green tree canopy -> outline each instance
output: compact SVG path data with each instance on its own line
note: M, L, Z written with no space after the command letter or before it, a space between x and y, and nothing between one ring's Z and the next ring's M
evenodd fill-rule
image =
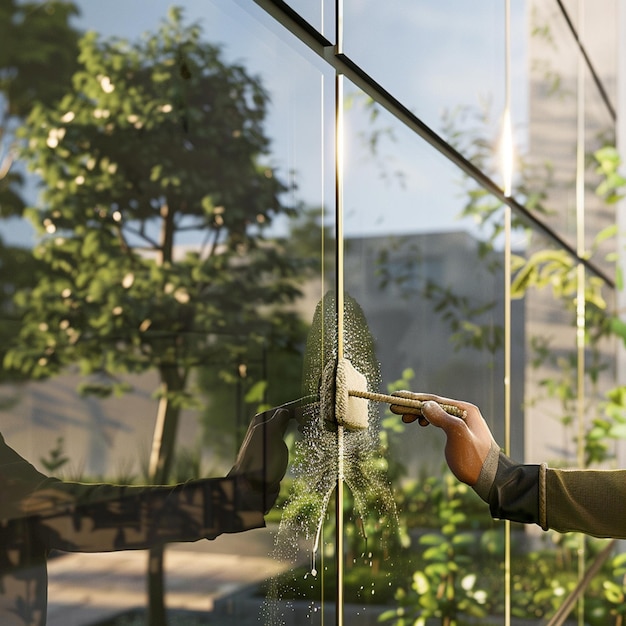
M52 104L65 94L71 83L71 76L77 68L78 34L69 21L78 12L71 2L18 2L14 0L0 0L0 219L21 216L25 205L23 194L24 172L15 166L17 148L15 131L37 101ZM36 273L35 262L30 252L15 246L13 242L0 240L0 313L2 317L0 328L0 360L19 329L19 315L14 308L13 297L17 290L32 285ZM0 380L14 380L17 374L2 369Z
M70 78L77 66L77 31L70 25L70 18L79 12L72 2L18 2L14 0L0 0L0 94L0 217L22 214L23 203L20 191L22 179L18 172L12 167L14 158L13 132L15 124L29 113L35 101L50 104L59 99L67 90Z
M175 388L183 389L189 367L245 352L247 347L274 334L284 338L295 323L293 315L282 312L281 306L299 293L294 280L298 268L275 241L265 242L263 234L276 215L293 213L280 200L285 189L268 162L270 143L262 128L269 99L260 82L239 65L224 63L219 47L201 41L199 25L184 26L180 10L173 10L156 34L145 35L138 43L102 39L90 32L80 42L80 68L73 77L73 88L55 104L37 104L20 134L28 141L23 155L42 182L41 204L26 211L42 237L34 252L45 268L36 287L18 300L24 311L24 323L16 346L8 353L4 364L40 378L53 374L78 361L84 374L138 372L150 368L177 372Z

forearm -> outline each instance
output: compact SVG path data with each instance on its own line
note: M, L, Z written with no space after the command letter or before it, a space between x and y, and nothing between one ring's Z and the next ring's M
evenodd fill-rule
M626 470L559 470L537 465L524 465L515 463L500 452L495 478L486 498L490 506L491 513L494 518L538 524L545 530L549 528L561 532L576 531L599 537L626 538Z
M171 487L92 485L51 480L30 497L32 514L37 516L39 530L43 540L49 547L67 551L95 552L146 548L172 541L193 541L203 538L212 539L223 533L243 531L264 526L263 513L254 504L250 505L241 495L247 489L239 489L237 478L216 478L194 481Z

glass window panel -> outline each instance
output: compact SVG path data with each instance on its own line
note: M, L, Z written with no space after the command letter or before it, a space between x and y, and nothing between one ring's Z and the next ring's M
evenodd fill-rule
M535 4L530 18L529 57L529 80L530 86L528 140L528 157L533 176L529 183L533 192L544 198L541 205L541 220L546 223L571 245L575 247L576 237L576 198L577 62L578 50L556 4Z
M161 346L136 338L138 360L117 372L116 382L129 382L134 388L121 398L81 397L75 387L88 381L93 391L103 392L105 363L91 375L78 372L77 361L69 363L69 372L43 381L10 386L2 431L8 443L41 470L68 479L145 483L158 404L155 392L171 372L185 372L187 385L176 436L176 460L169 475L173 482L205 475L223 477L230 469L253 414L302 395L302 354L316 306L335 271L333 254L322 260L323 250L334 250L329 198L333 198L332 132L334 124L328 67L257 7L205 2L185 5L183 24L197 22L202 33L198 46L216 44L221 50L216 53L238 78L258 81L260 91L245 95L250 117L240 128L228 125L229 100L239 102L235 84L230 92L184 89L195 77L175 45L169 52L181 90L181 102L163 103L161 114L173 113L172 124L143 128L143 139L137 136L140 113L128 105L126 119L114 108L91 116L103 135L115 131L119 140L108 147L112 164L116 148L135 145L134 159L122 163L140 170L144 162L177 168L181 147L200 153L176 175L198 174L184 186L190 195L212 208L213 221L203 221L201 211L190 217L171 200L142 232L139 217L129 224L128 242L159 240L161 231L154 225L165 211L181 209L180 230L172 240L171 281L158 282L162 267L147 253L132 258L137 267L149 266L157 283L128 302L128 322L119 323L119 333L152 332L161 313L170 322L159 330L172 358L142 376L140 360L152 358ZM208 610L214 601L216 613L226 621L233 602L217 600L225 593L259 583L290 566L272 552L281 509L275 508L267 515L269 529L239 533L194 547L195 576L173 563L189 562L189 545L167 548L172 565L165 602L170 609ZM61 556L50 569L50 614L69 622L87 613L98 618L129 610L145 602L146 553L136 551L106 560L79 553L64 561ZM103 42L118 37L137 43L142 33L156 29L167 17L167 3L95 6L84 2L77 26L98 31ZM109 180L98 200L102 211L121 214L135 207ZM242 240L227 271L202 266L201 260L218 257L230 242L219 234L227 228ZM119 285L101 291L102 309L86 297L75 305L89 323L117 305L109 303ZM113 245L101 262L103 279L114 275L125 256ZM253 148L248 168L236 160L235 142L250 130ZM73 328L54 310L32 332L41 333ZM130 99L124 85L89 72L89 80L99 80L103 92ZM99 351L108 365L115 345L104 327L98 340ZM263 597L236 608L257 619L263 615ZM119 281L128 292L139 285L137 269L120 274ZM166 177L148 172L131 182L144 189ZM227 112L213 128L204 115L221 102ZM58 251L70 250L72 220L63 225L65 240L58 239ZM247 213L256 205L258 213L242 217L241 230L229 219L229 210ZM34 181L26 190L29 203L38 204ZM15 275L20 257L11 257L8 275ZM220 584L205 584L218 569L223 577ZM75 185L91 188L90 175L86 175ZM213 244L213 256L193 253ZM169 305L157 306L160 293L169 297ZM50 284L50 298L66 298ZM288 493L292 477L286 476L282 500ZM107 170L111 176L122 174L120 165ZM123 590L113 579L133 581ZM83 131L87 135L93 121L87 116ZM67 115L66 144L73 130ZM275 197L265 193L276 180ZM85 600L84 585L89 585L91 601ZM229 506L216 495L215 507ZM44 226L52 233L53 214ZM161 84L166 94L170 86L166 77ZM214 132L207 147L204 132ZM196 53L188 40L186 54ZM307 587L304 598L317 596ZM236 198L247 187L247 199ZM89 95L96 100L102 95L96 90ZM14 244L9 231L4 242ZM227 285L237 275L240 284ZM97 286L92 278L84 289ZM261 101L267 110L255 110Z
M617 95L616 90L617 63L616 44L618 33L618 20L617 15L619 3L614 0L610 0L603 4L602 13L595 10L592 2L577 2L577 0L566 0L561 3L564 11L563 20L569 19L580 38L590 62L610 100L615 104ZM581 10L583 15L581 20Z
M594 264L612 280L615 275L615 258L613 254L616 244L615 233L609 237L607 229L616 226L616 205L614 201L615 187L604 192L608 174L600 173L600 167L606 168L616 157L616 153L613 149L615 145L615 121L588 70L585 74L585 151L587 155L587 166L585 172L585 203L584 236L585 248L590 251ZM604 154L605 149L609 149L608 153Z
M553 167L551 188L545 205L552 214L548 222L571 243L575 242L575 171L578 70L578 60L586 64L583 87L585 91L585 151L589 159L599 145L614 142L614 122L611 111L615 105L615 48L612 29L598 28L596 12L593 18L589 16L590 5L586 4L584 30L580 30L577 3L567 3L563 12L556 4L537 2L532 6L530 44L532 92L530 114L530 156L532 160L543 160L545 173ZM585 48L587 61L580 56L575 38L567 23L567 16L574 22ZM589 229L599 232L602 228L599 223L612 220L595 218L590 215L589 220L599 228L587 224ZM598 203L588 194L586 200L591 206L591 214L606 213L593 206ZM593 181L593 173L587 172L588 180ZM595 189L590 181L588 189ZM587 246L592 243L587 235Z
M90 294L72 308L89 321L122 316L115 338L101 326L97 345L107 364L126 349L120 337L132 329L160 330L162 343L142 343L145 360L171 338L168 366L143 374L138 360L117 375L134 386L121 397L80 396L76 385L89 382L91 391L104 393L103 367L80 373L76 357L65 374L43 381L10 380L2 386L4 438L39 469L71 479L145 482L158 399L151 393L178 371L189 369L170 480L209 475L222 477L230 470L253 413L307 395L287 435L291 463L277 503L266 516L268 528L220 536L214 541L168 547L167 607L208 613L220 623L316 623L334 620L337 606L350 622L374 619L401 604L394 593L405 589L405 611L414 610L425 597L438 601L425 567L437 560L436 542L454 537L455 563L473 559L458 593L489 614L503 615L504 524L493 521L476 494L445 473L442 432L403 423L382 405L369 416L382 428L340 435L322 418L319 385L339 350L336 279L342 272L348 313L348 353L383 392L401 386L469 400L480 406L498 442L504 443L504 325L506 306L511 306L511 456L517 460L576 465L575 424L581 412L576 389L577 348L571 272L508 303L504 302L504 210L500 202L346 80L343 260L335 252L335 76L328 58L319 58L255 2L185 2L183 23L199 22L203 40L219 46L222 60L258 81L266 107L255 135L260 140L252 168L238 167L226 176L234 140L254 126L220 121L214 159L203 153L181 172L186 192L206 186L215 219L209 226L184 215L171 264L181 271L124 307L113 300L139 285L136 267L102 289L97 281L114 275L125 258L113 244L95 265L103 273L80 279ZM491 0L465 5L404 2L392 8L377 2L343 0L345 53L355 64L492 179L500 180L495 150L504 98L504 4ZM513 118L521 156L514 196L569 244L576 245L577 45L557 3L512 3ZM64 624L87 613L91 619L129 610L145 592L146 555L138 552L86 555L79 552L50 562L50 618ZM211 123L195 124L218 99L236 100L236 90L190 94L194 76L186 59L191 34L173 55L179 81L174 124L159 132L153 151L145 147L154 135L129 108L124 119L130 125L105 149L133 148L128 164L138 169L153 159L181 164L180 144L190 149ZM615 219L612 206L598 198L593 152L613 139L614 121L589 70L585 78L585 246L610 277L615 240L596 238ZM615 309L615 294L586 271L599 310L587 305L584 396L586 428L603 408L602 398L615 382L615 340L599 334L604 316ZM203 302L219 328L184 325L204 276L196 272L181 288L183 255L212 240L218 256L230 240L219 238L220 224L252 239ZM169 10L168 2L114 2L102 6L81 0L75 26L130 40L161 25ZM39 167L45 178L49 204L69 184L74 190L58 210L77 205L99 170L82 177L73 172L74 127L66 110L59 112L42 154L66 154ZM615 32L601 25L615 22L616 2L599 11L585 3L584 44L609 97L615 99ZM38 319L20 346L40 348L42 369L54 354L74 354L73 325L54 308ZM23 220L3 223L3 295L20 282L34 237ZM537 539L528 527L513 526L513 615L541 615L524 592L532 566L524 548ZM512 249L516 269L542 251L569 259L557 242L515 216ZM133 209L114 165L91 202L103 220ZM252 177L256 185L239 207L244 214L275 180L278 185L272 211L257 210L239 230L227 218L232 202L214 200L219 195L233 199ZM286 4L328 39L334 40L336 3L291 1ZM70 231L82 217L60 223L53 209L42 226L52 246L48 255L72 251ZM113 101L125 91L98 69L84 74L84 84L97 83L84 102ZM151 194L159 210L143 231L137 216L129 244L160 237L156 224L176 203ZM96 106L81 132L96 126L102 137L123 125L114 108ZM16 336L21 319L8 304L1 315L6 338ZM162 314L181 311L157 329L152 307L162 293L170 298ZM64 286L48 286L51 299L68 304L78 285ZM336 590L337 547L343 541L344 586ZM39 204L34 176L20 192L28 204ZM146 253L133 261L156 272L167 271ZM564 2L576 28L581 26L576 3ZM165 174L144 175L140 184L164 183ZM34 124L28 137L31 151L43 126ZM573 557L580 545L563 542L565 558ZM30 85L46 86L45 72L30 77ZM62 66L56 62L50 73L60 85ZM184 177L198 167L204 170L192 181ZM368 362L370 332L376 357ZM58 265L55 278L73 267ZM450 502L461 515L450 519ZM26 173L24 160L13 171ZM216 186L214 171L225 173Z
M553 273L555 282L567 291L561 295L559 288L551 289L548 283L542 286L533 283L524 291L522 302L526 319L523 343L516 344L515 349L523 352L526 365L524 398L525 416L525 461L532 463L547 462L556 467L566 461L575 465L577 449L575 440L577 408L577 376L578 358L576 340L576 318L573 306L576 295L576 276L570 265L571 259L539 233L530 231L528 242L519 250L520 260L529 263L547 278L548 265L544 261L546 253L560 255L564 263Z
M437 132L449 138L448 117L462 115L470 127L478 117L483 117L492 140L498 135L501 114L504 103L504 4L488 0L466 4L455 2L415 2L408 0L394 4L394 10L373 0L359 1L345 0L344 5L345 53L418 117ZM525 126L526 115L525 104L526 85L523 75L525 62L526 32L525 3L512 3L512 55L514 86L512 115L516 128Z
M520 247L518 253L526 264L534 262L536 278L542 276L544 280L537 282L531 279L522 299L526 318L524 342L512 345L514 350L524 351L526 364L524 405L525 425L525 463L548 463L549 467L614 467L614 442L600 435L596 425L606 423L605 393L615 385L614 355L615 339L605 337L602 330L613 307L613 293L606 287L599 289L589 272L585 273L586 293L596 292L594 298L587 297L585 309L585 348L581 352L577 345L576 312L575 305L578 288L576 265L553 244L540 234L529 229L527 245ZM558 571L559 579L578 580L589 567L595 547L594 541L574 533L563 535L550 531L542 533L530 526L525 533L533 550L543 550L542 564L550 564L553 577ZM547 582L527 557L526 551L513 554L512 569L513 594L511 607L514 613L532 610L537 616L551 614L553 609L537 595L532 602L525 596L523 579L530 575L537 586L545 587ZM559 257L564 261L551 267L547 259ZM593 592L589 588L586 592L592 604ZM605 306L597 306L601 299L605 300ZM579 379L583 370L582 390Z
M501 442L504 430L503 360L504 286L502 241L495 229L501 227L504 213L499 202L485 194L476 210L484 218L481 224L463 213L478 186L465 178L457 168L382 110L370 117L354 104L346 112L345 215L345 247L344 276L346 292L359 303L375 342L376 356L381 365L383 393L400 387L468 400L478 404ZM493 528L478 498L443 472L443 435L435 429L404 424L381 406L385 456L401 527L410 546L378 566L389 574L392 589L399 588L406 592L407 611L416 611L420 592L436 603L435 594L410 588L413 574L424 570L430 556L420 538L423 534L441 536L446 497L462 500L477 516L472 523ZM497 569L504 554L497 550L482 559L475 588L488 588L495 606L502 601L502 586L494 597L488 571ZM347 84L348 102L361 104L364 97ZM357 148L374 135L380 137L372 151ZM380 588L380 577L371 576L371 586L377 595L387 587ZM515 390L516 408L521 406L523 378ZM356 576L356 566L349 563L347 590ZM465 517L456 532L465 533L471 524ZM366 548L376 554L380 546L369 540ZM521 427L521 414L515 410L515 423ZM439 580L434 575L429 584L436 589ZM359 584L370 586L367 578ZM521 373L522 363L515 370Z
M592 462L587 456L580 458L578 447L580 420L584 420L583 430L587 431L603 411L601 398L615 382L614 356L615 340L604 333L606 321L612 310L614 293L589 271L585 272L585 321L586 345L582 353L577 349L577 321L575 305L578 295L578 281L577 268L573 259L538 232L528 229L526 242L515 251L514 265L525 269L514 273L513 282L515 292L521 275L531 276L527 286L520 295L526 321L523 341L513 344L513 350L523 352L526 365L524 401L526 431L525 438L525 459L532 463L547 462L553 466L582 466ZM583 391L579 396L578 372L581 367L585 370ZM549 262L559 259L558 263Z

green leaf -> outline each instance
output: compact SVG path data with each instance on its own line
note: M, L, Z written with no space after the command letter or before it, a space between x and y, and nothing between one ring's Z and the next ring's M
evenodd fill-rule
M626 424L622 423L623 424L613 424L609 431L610 436L616 439L626 439Z
M624 601L624 593L622 587L608 580L604 580L602 584L604 591L604 595L608 601L614 604L622 604Z
M422 545L438 546L448 542L442 535L429 533L429 534L422 535L419 539L419 543Z
M610 319L610 326L613 333L622 338L622 339L626 345L626 323L619 318L615 317Z
M262 402L264 398L267 389L268 381L266 380L262 380L257 382L249 389L244 398L245 402L249 404L258 404Z
M111 385L107 385L103 384L86 382L84 383L79 383L77 390L83 397L92 396L100 398L106 398L111 396L113 389Z

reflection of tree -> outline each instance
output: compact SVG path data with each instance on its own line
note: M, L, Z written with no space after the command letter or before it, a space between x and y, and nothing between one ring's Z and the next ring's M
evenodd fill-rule
M4 357L7 349L18 333L21 321L21 316L14 303L13 299L17 291L33 284L37 263L30 251L17 247L6 245L0 237L0 272L2 276L0 283L0 317L2 321L0 325L0 358ZM21 380L27 378L26 374L1 368L0 373L0 382ZM17 399L10 394L3 391L0 397L0 406L4 407L12 405Z
M367 120L367 130L359 133L359 142L367 155L365 158L371 158L374 162L379 179L387 185L397 184L400 188L405 188L406 174L398 164L398 160L394 151L384 147L387 142L395 142L397 138L391 125L381 124L380 114L381 110L377 102L360 90L356 90L346 94L344 106L353 115L364 115Z
M278 241L266 241L263 234L276 216L293 214L279 199L286 188L276 177L267 159L270 143L263 130L268 97L261 84L241 66L225 64L219 48L203 41L199 25L184 26L180 11L174 9L158 31L137 43L101 39L92 32L80 41L80 68L73 77L73 86L58 103L37 103L20 133L28 142L22 154L44 184L40 205L26 212L42 236L34 252L40 266L35 287L18 297L22 318L21 330L5 360L5 365L34 378L51 376L78 362L83 375L92 377L82 390L101 395L128 390L123 374L155 370L159 377L159 409L150 470L155 483L167 482L180 410L192 403L191 373L203 363L245 363L248 356L278 338L288 347L298 327L294 313L284 309L299 293L296 281L298 267ZM151 606L162 615L160 558L157 554Z
M53 103L61 97L69 86L71 75L76 68L77 32L69 26L69 18L78 12L71 2L50 1L44 4L33 2L18 3L13 0L1 0L0 5L0 39L3 43L0 47L0 91L2 98L0 109L0 217L19 214L23 205L19 192L20 176L12 167L17 147L13 144L12 131L19 120L29 113L34 102Z
M283 337L260 343L246 353L244 362L241 355L223 355L218 363L205 362L198 374L200 388L207 391L207 401L201 417L205 442L219 456L231 457L233 442L233 424L224 421L223 415L232 413L234 404L239 426L244 426L250 411L258 411L300 396L302 392L302 356L303 344L291 342L291 337L306 337L306 322L294 317L288 320L292 327L283 326ZM331 236L328 227L320 224L321 208L300 206L289 224L289 232L282 248L285 257L290 259L302 280L307 279L315 280L321 274L320 244ZM333 265L334 248L330 245L325 248L326 256L323 262L327 272L332 271Z
M18 148L14 135L15 129L32 108L36 101L51 105L63 95L71 83L71 76L77 66L77 33L69 24L69 18L78 11L71 2L18 3L13 0L1 0L0 5L0 113L0 219L20 217L24 208L22 172L16 167L15 160ZM3 322L0 326L0 359L17 331L19 317L11 301L16 290L32 283L36 264L30 253L0 240L0 273L3 277L0 292L0 312ZM14 379L16 374L2 369L0 380Z

